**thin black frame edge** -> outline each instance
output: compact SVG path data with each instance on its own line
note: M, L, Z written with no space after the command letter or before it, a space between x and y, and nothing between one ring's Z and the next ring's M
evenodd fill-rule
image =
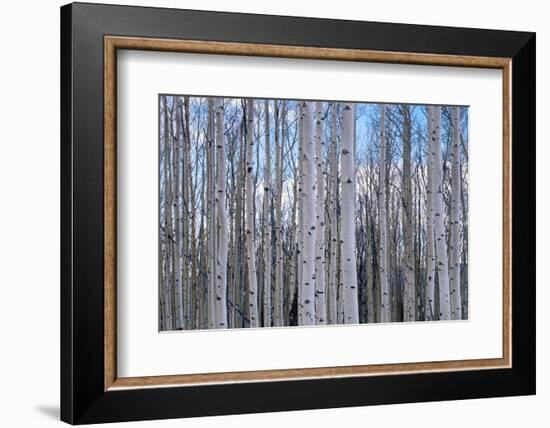
M61 10L61 420L76 424L292 410L535 394L535 37L534 33L327 20L318 19L90 4L64 5ZM513 303L513 367L509 369L336 379L319 379L299 381L114 391L103 392L103 41L104 34L322 46L459 54L513 57L512 107L513 203ZM378 33L379 37L362 38L363 45L355 40L359 35ZM212 20L218 25L204 25ZM282 25L286 32L276 31ZM267 394L271 400L262 400Z
M60 229L61 233L60 246L61 253L60 262L61 294L60 311L60 416L61 420L70 423L74 423L73 400L72 329L72 311L73 307L72 294L72 190L72 104L73 100L72 87L72 7L68 5L60 8L60 109L60 132L61 138L60 151L61 163L60 184L61 188L60 201Z

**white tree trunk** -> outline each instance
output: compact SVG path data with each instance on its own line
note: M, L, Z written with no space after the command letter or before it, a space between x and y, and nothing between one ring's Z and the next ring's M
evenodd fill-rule
M431 108L427 108L428 118L428 146L427 171L426 208L426 231L427 235L426 242L426 281L425 304L425 320L432 321L437 319L435 304L435 288L436 266L436 261L434 237L434 201L432 189L432 183L435 172L435 165L434 158L431 154L431 137L433 133L433 112Z
M442 167L441 144L441 107L427 107L432 110L432 134L430 140L430 156L432 156L434 165L434 174L432 181L432 192L434 211L434 228L436 259L436 266L438 278L439 290L439 302L440 306L439 315L439 320L447 320L451 319L451 306L448 267L448 259L447 246L444 221L445 213L445 209L443 197L443 180Z
M302 220L303 239L302 272L300 295L302 310L302 325L315 325L315 253L316 231L316 211L315 176L315 148L313 130L313 106L311 102L302 102L303 130L302 169L302 207L303 211Z
M270 135L269 106L269 100L264 100L265 138L264 181L263 206L263 233L264 265L264 285L263 308L263 315L264 327L271 327L271 313L272 309L271 304L271 294L272 290L271 285L272 250L271 231L271 212L270 208L272 188L271 187L271 158Z
M215 102L216 150L216 180L217 184L216 195L216 206L218 225L218 232L216 237L217 243L216 290L216 328L227 328L227 269L228 247L228 222L226 208L226 160L224 136L224 102L223 98L216 98Z
M173 208L175 220L174 249L175 255L175 288L174 290L175 328L179 330L184 328L183 301L183 273L182 268L183 248L181 201L182 170L181 163L181 159L183 139L181 100L177 97L174 98L176 117L176 135L173 154L175 167L175 183Z
M214 103L212 98L208 98L208 143L207 152L208 196L208 222L207 226L208 234L208 256L207 260L208 266L208 328L216 328L216 247L216 224L215 203L216 195L215 166L215 134L214 111Z
M344 324L355 324L359 323L358 303L355 224L356 226L355 208L355 105L351 103L344 103L342 121L342 141L340 162L342 203L341 210L341 267L342 273Z
M184 302L184 317L186 329L191 329L193 320L192 299L194 292L193 270L196 266L196 262L194 256L194 239L195 229L194 210L195 208L193 186L193 175L191 163L191 154L189 102L189 97L185 96L183 100L184 132L183 161L183 175L184 179L183 190L183 235L184 243L183 247L184 261L184 291L185 295Z
M402 176L403 202L402 219L404 248L403 267L405 273L404 277L403 320L408 323L416 320L416 304L414 260L413 233L413 219L412 202L411 179L411 118L409 105L402 106L403 118L403 163Z
M246 142L247 146L246 153L246 170L245 191L246 217L245 222L248 281L248 293L249 313L250 327L255 328L259 326L258 309L257 282L255 245L255 226L254 203L254 180L255 174L254 151L254 135L253 137L255 123L254 108L254 99L247 99L246 106L247 123L246 126Z
M316 215L315 280L315 310L316 324L321 325L325 325L327 320L326 307L326 290L325 277L326 273L325 244L326 240L325 233L325 162L324 141L323 110L323 102L315 102L314 121L315 126L314 133L316 173Z
M385 121L386 105L380 104L380 124L379 185L379 196L378 194L379 206L380 240L379 245L380 249L378 262L379 266L379 270L381 302L380 313L381 311L381 322L385 323L390 322L390 294L388 276L388 238L387 215L386 192L387 181L386 174L387 163L386 154L387 149L386 145L385 130Z
M451 261L449 269L450 281L451 303L451 317L454 321L462 319L461 290L460 253L461 255L460 237L461 203L461 163L460 140L460 107L452 107L452 156L451 177L452 181L451 186L451 210L450 233L450 255Z
M337 257L339 244L337 211L338 164L337 129L337 103L331 102L331 140L329 153L330 153L329 207L330 211L330 255L329 268L328 291L328 299L327 303L328 309L328 324L337 324L337 288L338 290L337 278L338 262Z
M304 117L302 104L300 101L298 108L298 162L297 175L296 179L298 184L297 187L297 196L298 200L297 205L297 234L296 245L297 279L296 278L297 285L296 290L297 306L297 321L298 325L303 325L303 308L301 295L302 295L303 258L304 252L304 248L303 203L303 149L304 145L303 130Z
M282 219L282 210L283 174L283 156L285 132L286 103L283 99L281 111L281 132L279 135L279 113L278 102L275 100L275 132L276 154L276 162L275 169L276 177L275 214L275 240L276 254L275 275L274 306L274 326L284 326L284 320L283 305L284 299L283 288L284 284L283 279L283 242ZM291 282L291 288L294 284Z
M169 176L168 172L169 164L169 125L168 112L167 97L163 96L163 122L164 128L163 143L163 168L164 190L163 194L164 234L164 272L162 292L162 300L161 304L163 315L162 319L163 323L162 328L165 330L172 330L172 317L170 293L169 273L169 248L170 244L168 240L170 219L169 218Z

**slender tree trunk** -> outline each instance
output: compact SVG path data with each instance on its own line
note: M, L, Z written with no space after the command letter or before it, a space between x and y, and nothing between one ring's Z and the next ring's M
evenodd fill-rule
M448 267L448 256L444 220L445 212L443 196L443 180L442 167L441 144L441 132L440 128L441 120L441 107L427 107L433 111L431 115L432 121L432 134L430 138L430 155L433 159L432 193L434 210L434 227L436 258L436 266L439 288L439 319L443 320L447 320L451 319L451 306Z
M216 196L215 167L215 135L214 112L214 103L212 98L208 98L208 151L207 162L208 184L208 224L207 228L208 232L208 256L207 260L208 266L208 328L216 328L216 251L216 206L215 202Z
M452 118L452 156L451 177L452 181L451 186L451 209L450 232L450 255L451 261L449 269L450 281L451 303L451 317L454 321L462 319L461 278L460 272L461 264L460 231L461 201L461 175L460 130L460 107L453 107L451 112Z
M379 270L381 302L381 322L385 323L390 322L390 294L388 274L388 239L387 216L387 179L386 175L387 163L386 154L387 156L387 144L385 136L385 123L386 105L380 104L380 150L379 173L379 222L380 226L379 251L380 255L379 260Z
M298 165L297 174L298 190L297 219L297 239L296 243L297 261L297 321L298 325L303 325L303 300L302 298L304 262L304 189L303 175L304 161L304 114L303 103L299 103L298 112L299 117L298 124L298 131L299 135L298 140Z
M164 136L163 159L163 168L164 190L163 194L164 200L163 212L164 216L164 279L162 291L162 305L164 318L163 321L163 330L172 330L172 317L170 293L170 271L169 254L170 242L169 237L170 223L169 212L170 214L169 191L169 172L168 172L170 160L169 153L169 124L167 98L163 96L163 102L164 112L163 116L164 122Z
M218 224L216 240L217 242L216 291L215 295L216 321L216 328L227 328L227 269L228 247L228 224L226 208L226 155L224 137L224 102L223 98L216 98L214 102L215 113L216 141L216 199L215 203L216 207Z
M246 275L244 269L248 266L248 262L243 263L245 256L245 244L246 238L243 234L245 217L245 193L246 161L246 142L244 136L244 130L246 127L246 117L244 112L240 129L239 160L237 170L236 200L235 229L235 237L237 240L236 244L237 250L234 255L236 297L235 308L235 326L244 327L245 323L244 319L245 307L248 303L248 295L245 301L244 294L244 287L246 280ZM239 313L243 315L238 316Z
M468 319L468 258L468 224L467 187L464 186L467 184L467 179L463 179L468 175L462 175L463 178L461 182L461 198L462 220L462 241L461 264L461 272L466 272L461 277L462 319ZM461 169L466 171L461 172L467 174L467 165L461 165Z
M337 276L338 264L337 255L340 242L338 234L337 201L338 175L338 158L337 125L337 103L331 102L331 130L330 159L329 201L330 217L330 254L329 269L328 292L328 324L335 324L338 322L337 315L337 293L338 289Z
M341 211L341 261L343 298L344 324L358 324L359 318L357 280L355 224L356 224L355 211L355 184L356 180L355 169L355 105L351 103L343 103L341 158L340 159L342 204Z
M183 136L181 108L181 99L174 97L176 116L176 132L173 156L174 156L173 162L175 165L175 175L174 198L173 206L175 225L174 243L175 261L175 288L174 292L175 300L175 328L179 330L184 328L183 297L183 272L182 268L183 246L181 202L180 196L181 192L182 178L181 154L182 150Z
M405 273L404 278L403 321L408 322L415 321L416 317L415 269L414 262L413 227L413 212L412 201L411 178L411 117L409 104L402 107L403 119L403 164L402 175L403 201L402 218L404 249L403 266Z
M279 113L278 102L274 101L275 111L274 115L275 121L275 135L276 163L275 167L276 179L275 210L275 249L276 253L275 270L274 311L274 325L278 327L284 325L284 319L283 306L284 296L283 291L284 287L283 278L283 241L282 218L282 203L283 181L283 156L285 136L286 101L282 101L281 118L281 132L279 135Z
M183 293L184 297L183 305L184 329L190 329L191 311L191 301L192 291L191 282L192 256L190 246L190 237L191 233L190 226L190 218L193 214L193 209L190 203L190 196L189 177L191 173L188 169L187 157L190 156L189 150L190 144L188 133L189 131L185 107L185 98L180 99L179 107L182 120L182 151L181 155L182 169L182 231L182 267L183 271L182 280Z
M303 259L302 257L303 268L301 282L301 288L302 322L303 325L315 325L315 253L316 231L316 218L317 212L315 186L315 147L313 131L313 104L309 102L302 102L303 121L302 180L303 234Z
M272 269L272 236L271 209L270 209L272 192L271 185L271 158L270 135L269 104L269 100L264 100L265 138L264 180L263 207L263 233L264 267L263 319L263 323L264 327L270 327L272 322L272 310L271 297L272 289L271 285Z
M366 243L367 241L366 250L366 271L367 279L366 283L367 287L367 323L376 323L375 302L376 302L374 284L373 261L375 246L373 229L374 231L374 222L372 214L369 207L370 200L366 197L366 236L367 234ZM369 182L369 188L371 185Z
M255 173L254 150L254 135L253 137L255 123L254 108L254 99L247 99L246 104L246 142L247 146L246 155L246 187L245 192L246 214L246 238L248 282L248 295L250 328L259 328L257 284L255 237L254 190Z
M326 324L326 300L325 277L326 266L325 253L325 171L324 134L322 102L315 102L314 121L314 138L315 152L316 174L315 195L316 203L316 223L315 230L316 234L315 255L315 318L316 324L321 325Z
M193 295L194 297L197 281L197 273L196 275L197 260L195 238L195 209L195 193L193 189L193 178L191 160L190 114L189 109L189 97L185 95L183 104L185 124L184 129L184 140L185 144L183 156L184 162L184 203L186 208L184 211L184 232L185 236L184 251L184 256L186 260L190 260L186 263L189 271L184 278L186 282L186 291L185 312L186 328L192 328L193 316Z
M426 205L426 271L425 319L429 321L438 319L439 315L436 311L435 304L435 289L436 267L436 257L434 237L434 200L432 187L435 173L435 160L431 150L432 146L431 142L433 133L433 110L427 107L428 121L428 145L427 168Z
M289 273L289 279L284 308L284 317L285 325L291 325L291 312L293 308L297 293L298 285L300 279L299 270L299 258L297 236L300 235L301 225L299 219L299 213L298 209L299 201L299 184L299 168L294 168L293 201L291 220L295 225L288 237L288 240L291 251L288 259ZM298 144L300 147L300 139L298 139ZM296 323L297 321L297 314L296 316Z

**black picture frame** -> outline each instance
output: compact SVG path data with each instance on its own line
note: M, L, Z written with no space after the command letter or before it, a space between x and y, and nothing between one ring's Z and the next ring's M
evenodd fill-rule
M535 33L306 18L75 3L61 7L61 420L73 424L78 424L339 407L524 395L535 393L535 129ZM104 181L104 114L104 35L323 47L434 54L501 57L512 58L512 137L512 368L338 378L135 389L104 391Z

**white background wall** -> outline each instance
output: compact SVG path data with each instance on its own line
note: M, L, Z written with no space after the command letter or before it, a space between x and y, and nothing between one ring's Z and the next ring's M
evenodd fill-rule
M0 7L0 193L2 202L0 212L0 422L5 427L41 427L58 425L59 385L59 84L59 7L63 2L56 0L4 1ZM550 298L547 286L550 277L544 269L550 256L546 243L550 238L548 225L550 168L544 168L544 160L550 158L549 132L540 125L537 129L538 172L537 207L538 290L537 319L538 396L532 397L508 398L311 411L150 422L140 426L226 427L337 426L395 426L399 424L411 427L441 425L447 428L492 425L501 428L527 425L531 427L547 426L550 417L544 406L550 404L549 333L549 316L542 311L542 300ZM549 68L550 34L544 2L535 0L495 1L464 0L456 2L391 0L383 2L347 2L279 0L270 2L238 0L150 0L123 2L128 4L349 19L537 31L537 120L539 124L547 122L550 110L544 102L549 93Z

